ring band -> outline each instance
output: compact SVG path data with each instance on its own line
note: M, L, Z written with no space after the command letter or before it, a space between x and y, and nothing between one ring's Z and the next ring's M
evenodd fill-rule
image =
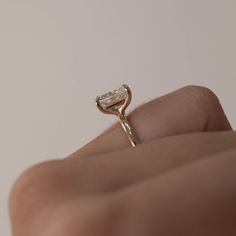
M96 104L99 110L104 113L107 114L112 114L117 116L132 146L134 147L136 146L138 142L135 134L126 117L125 112L126 108L128 107L130 103L132 98L132 94L130 88L126 85L122 85L121 87L105 94L97 97L96 100Z

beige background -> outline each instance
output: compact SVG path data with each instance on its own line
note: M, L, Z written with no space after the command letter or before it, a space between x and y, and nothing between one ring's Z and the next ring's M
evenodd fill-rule
M10 188L17 176L26 168L35 163L52 158L61 158L76 150L101 132L114 121L113 117L108 117L99 113L94 104L94 97L123 83L129 84L133 90L134 98L131 108L150 99L187 84L198 84L210 87L218 94L233 125L236 126L235 96L236 78L236 0L230 0L42 0L0 0L0 144L0 235L5 236L10 235L7 211L7 199Z

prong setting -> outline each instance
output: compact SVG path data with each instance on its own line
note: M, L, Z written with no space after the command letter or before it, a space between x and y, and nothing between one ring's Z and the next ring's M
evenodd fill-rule
M138 142L134 132L129 123L125 114L125 111L129 104L130 104L132 96L130 88L126 85L122 85L120 88L116 89L105 94L97 97L96 100L96 104L99 110L104 113L108 114L112 114L117 116L132 146L134 147L136 146Z
M119 113L123 113L130 103L131 99L131 92L128 86L126 85L122 85L122 86L114 90L102 95L97 97L96 99L96 103L100 111L104 112L102 113L118 115Z

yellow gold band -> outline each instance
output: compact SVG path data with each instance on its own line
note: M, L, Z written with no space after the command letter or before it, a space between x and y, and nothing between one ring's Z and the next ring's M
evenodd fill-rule
M138 142L133 130L129 124L129 123L125 115L120 114L119 117L120 122L124 130L127 135L130 142L133 147L135 147L136 146Z

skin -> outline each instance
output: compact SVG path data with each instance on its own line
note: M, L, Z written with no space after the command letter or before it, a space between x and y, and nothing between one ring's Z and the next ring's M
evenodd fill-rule
M212 91L206 88L195 86L188 86L138 107L128 117L136 132L141 144L135 148L131 147L118 122L91 142L63 160L54 160L39 164L29 169L19 177L12 190L10 197L10 214L12 222L12 231L14 236L107 236L147 236L173 236L192 236L199 235L230 236L236 235L236 134L232 129L216 96Z

